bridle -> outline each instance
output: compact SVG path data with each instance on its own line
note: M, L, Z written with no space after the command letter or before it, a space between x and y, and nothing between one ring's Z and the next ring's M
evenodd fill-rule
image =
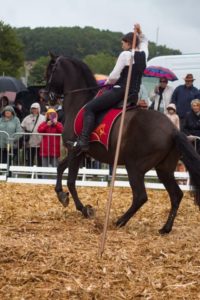
M55 100L56 96L62 96L60 95L59 95L56 93L52 91L51 92L52 79L57 67L58 62L60 58L60 57L61 56L57 57L53 65L52 64L52 69L50 75L50 76L47 83L46 88L48 94L50 99L53 100Z

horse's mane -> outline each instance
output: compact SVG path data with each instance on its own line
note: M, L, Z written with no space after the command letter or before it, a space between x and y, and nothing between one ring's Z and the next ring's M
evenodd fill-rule
M87 87L94 87L94 88L98 86L98 85L94 76L92 72L88 66L82 61L75 58L69 57L67 57L67 61L68 59L81 73L81 77L83 77L85 81ZM96 89L90 91L94 96L96 93Z
M51 53L51 59L48 64L46 71L46 78L48 78L48 71L50 67L50 65L52 70L52 66L59 61L60 62L67 63L67 61L71 63L76 70L80 79L83 80L86 88L92 88L88 90L88 92L92 97L95 96L95 95L97 91L98 85L93 73L92 72L88 66L82 61L76 58L60 55L61 56L57 56Z

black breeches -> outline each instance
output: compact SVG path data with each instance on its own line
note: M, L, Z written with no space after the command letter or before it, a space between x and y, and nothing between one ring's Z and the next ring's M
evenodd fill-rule
M88 116L95 118L95 115L99 113L100 112L113 108L122 100L123 100L124 94L124 90L120 88L113 88L112 90L104 92L101 96L99 96L88 103L87 104L85 107L85 117Z

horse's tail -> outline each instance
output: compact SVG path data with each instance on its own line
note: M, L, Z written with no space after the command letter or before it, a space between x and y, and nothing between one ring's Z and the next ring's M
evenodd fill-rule
M196 152L193 146L188 140L185 134L181 132L177 131L176 130L175 137L176 144L181 154L181 159L184 163L186 167L189 172L191 181L191 185L193 186L194 190L195 202L199 207L200 209L200 157Z

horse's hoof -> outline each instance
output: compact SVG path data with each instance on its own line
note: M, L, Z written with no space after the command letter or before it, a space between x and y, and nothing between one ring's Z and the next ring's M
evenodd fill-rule
M118 219L116 223L116 227L120 228L121 227L125 226L126 222L122 219Z
M93 218L95 215L95 211L91 205L87 205L83 207L82 212L83 216L87 218Z
M64 207L67 207L69 204L69 192L65 192L61 191L62 192L58 192L57 195L58 199Z
M163 228L160 229L159 232L161 235L170 234L168 233L172 230L171 229L163 227Z

